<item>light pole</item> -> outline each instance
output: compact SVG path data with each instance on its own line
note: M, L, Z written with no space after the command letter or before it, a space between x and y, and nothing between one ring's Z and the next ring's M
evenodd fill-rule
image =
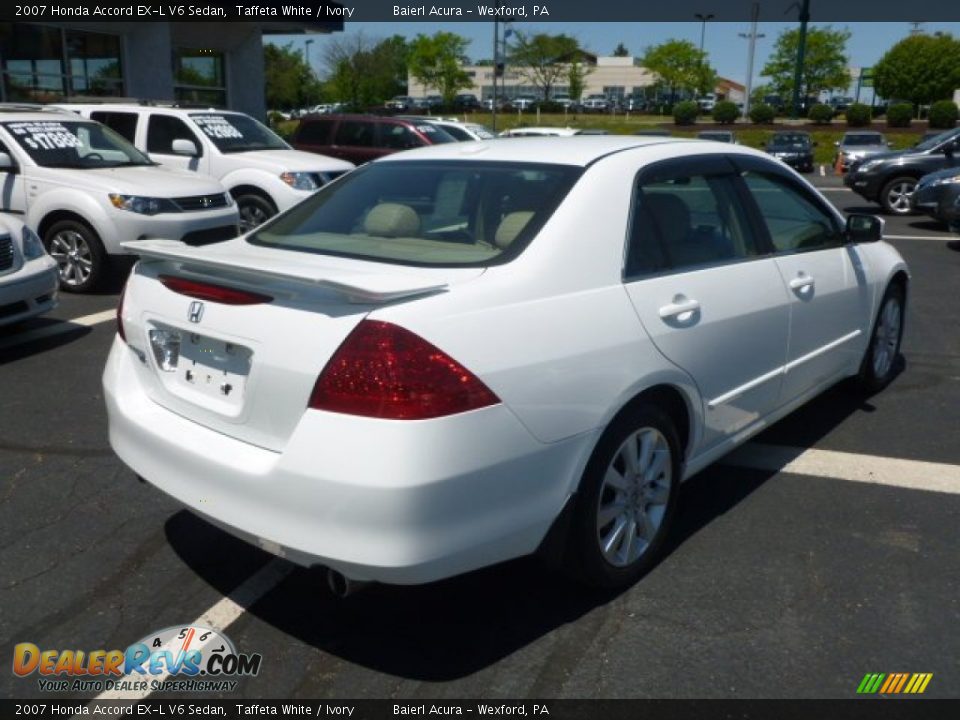
M751 17L751 28L749 33L738 33L740 37L749 38L748 61L746 83L746 95L744 105L744 117L749 117L752 92L752 88L756 40L766 36L761 33L757 33L757 25L759 13L759 3L754 2L752 6Z
M800 24L794 80L792 110L792 114L794 118L800 117L801 104L800 87L803 75L803 71L806 49L806 44L808 25L810 18L810 0L802 0L799 17Z
M697 13L693 16L701 22L701 33L699 49L702 54L705 44L705 31L707 22L713 19L716 16L712 13L708 14Z
M704 14L702 13L695 13L694 17L701 22L701 29L700 44L699 48L700 52L700 59L701 69L705 68L705 64L703 55L705 44L705 31L707 22L713 19L715 15L711 13ZM699 96L699 87L698 89L698 98Z

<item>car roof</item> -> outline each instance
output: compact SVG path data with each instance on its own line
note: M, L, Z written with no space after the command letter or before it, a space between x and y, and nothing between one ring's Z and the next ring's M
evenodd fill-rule
M47 121L80 120L90 122L90 121L66 110L18 110L10 108L0 108L0 122L41 121Z
M472 160L488 162L508 162L586 166L601 158L622 151L655 147L661 150L665 144L673 144L680 155L703 152L710 145L709 141L681 138L598 135L579 135L570 137L518 137L505 141L501 139L486 140L469 143L450 143L419 148L389 155L374 161L378 163L411 160ZM721 143L715 143L718 152L768 157L763 153L748 148Z
M62 109L69 112L77 110L109 112L113 111L126 112L147 112L162 111L174 113L183 113L212 112L224 114L245 114L239 111L219 108L211 106L182 106L159 104L121 103L106 102L102 103L71 102L65 101L50 104L50 108Z

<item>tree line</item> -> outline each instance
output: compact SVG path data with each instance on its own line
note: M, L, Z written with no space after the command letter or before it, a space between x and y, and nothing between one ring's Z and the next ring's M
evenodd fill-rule
M409 40L399 35L374 40L361 32L327 38L322 54L322 80L313 70L302 52L291 45L264 44L267 104L272 109L302 108L324 102L339 102L358 109L380 105L393 96L407 94L408 73L424 85L435 89L449 105L458 92L474 85L466 70L469 40L453 32L421 34ZM912 34L891 47L873 68L875 94L919 105L950 98L960 86L960 41L948 33ZM517 73L545 99L550 101L559 86L565 86L571 98L579 99L591 69L587 54L574 37L562 34L515 32L505 60L510 72ZM670 39L643 50L637 61L656 76L654 87L672 94L698 95L714 90L717 76L707 53L688 40ZM828 26L811 27L807 34L805 60L800 79L802 96L817 96L823 92L848 90L850 83L848 45L850 30ZM760 73L769 80L758 89L758 95L775 94L787 99L793 95L799 30L783 30ZM621 41L613 51L614 56L630 56L627 48ZM478 60L477 65L494 65L490 59Z

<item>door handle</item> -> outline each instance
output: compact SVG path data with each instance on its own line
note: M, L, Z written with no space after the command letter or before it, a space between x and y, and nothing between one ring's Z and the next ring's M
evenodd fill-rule
M670 303L659 308L659 314L662 319L672 318L687 314L693 313L700 309L700 305L698 301L688 298L683 295L676 295Z
M797 276L797 277L789 281L789 287L798 293L805 294L812 290L815 286L815 282L814 278L801 271Z

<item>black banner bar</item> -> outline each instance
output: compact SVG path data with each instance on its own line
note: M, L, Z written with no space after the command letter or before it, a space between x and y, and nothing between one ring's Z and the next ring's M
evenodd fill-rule
M298 22L309 23L390 21L463 22L489 22L496 20L531 22L638 22L693 21L694 15L704 10L704 0L593 0L587 3L580 0L449 0L434 3L411 0L362 0L334 2L330 0L210 0L198 2L193 0L27 0L23 2L4 0L0 5L0 21L174 22ZM960 22L960 1L950 0L811 0L811 18L813 22L923 21ZM794 0L723 0L709 5L714 22L748 21L755 1L759 6L759 19L764 22L797 20L799 3Z
M532 701L474 700L399 701L393 700L244 700L154 699L138 701L106 700L102 701L28 700L0 700L0 718L11 720L18 718L111 718L148 717L172 720L179 718L224 718L228 720L243 720L251 718L315 718L361 720L433 720L437 718L531 718L559 720L945 720L960 717L960 700L929 700L918 698L871 698L845 700L540 700Z

